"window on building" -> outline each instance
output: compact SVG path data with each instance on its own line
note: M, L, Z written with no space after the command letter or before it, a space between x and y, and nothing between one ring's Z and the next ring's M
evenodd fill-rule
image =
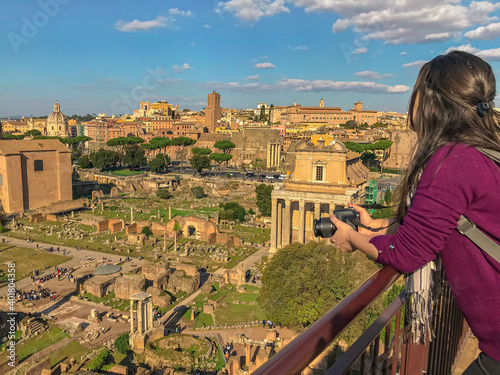
M41 160L35 160L34 163L34 171L43 171L43 161Z
M317 166L316 169L316 181L323 181L324 173L323 168L325 167L321 166Z

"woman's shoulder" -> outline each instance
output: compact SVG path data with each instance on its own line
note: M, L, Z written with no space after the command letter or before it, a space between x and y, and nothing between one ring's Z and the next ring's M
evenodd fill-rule
M466 144L447 144L437 150L430 159L424 171L423 179L427 179L434 180L435 178L442 179L451 183L455 181L459 181L463 184L466 180L474 184L478 181L488 181L492 183L500 181L500 170L493 160L490 159L476 148Z
M447 144L438 149L429 160L429 165L455 165L466 168L467 166L476 167L486 162L486 164L493 163L493 161L475 147L465 144L460 143L458 144Z

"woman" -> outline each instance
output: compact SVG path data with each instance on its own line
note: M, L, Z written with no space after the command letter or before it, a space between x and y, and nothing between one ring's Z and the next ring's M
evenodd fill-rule
M473 221L479 229L500 245L500 166L475 148L479 147L500 151L500 115L493 110L496 87L495 77L489 64L476 56L464 52L454 51L446 55L438 56L423 66L418 76L409 104L409 126L417 135L417 143L407 172L398 189L399 204L395 219L372 220L366 210L356 206L351 206L360 212L362 223L371 227L383 227L390 225L382 234L362 230L358 232L332 215L331 220L338 230L331 239L342 251L349 252L358 249L378 262L406 273L413 272L431 261L439 254L452 292L479 343L482 353L463 374L500 374L500 264L455 229L461 214Z

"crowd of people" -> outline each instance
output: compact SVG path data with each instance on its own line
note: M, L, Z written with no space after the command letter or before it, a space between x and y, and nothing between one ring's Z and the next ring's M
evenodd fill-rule
M39 285L37 290L32 289L31 291L16 291L16 300L21 301L25 300L28 301L34 301L49 298L53 301L54 301L56 297L55 293L50 291L49 288L43 288Z
M31 277L33 282L39 283L40 284L45 282L49 280L57 278L59 280L60 280L62 276L67 277L68 281L71 281L72 276L71 274L73 270L72 268L59 268L56 264L55 268L55 272L43 276L40 276L40 273L38 269L37 269L33 271L33 275Z

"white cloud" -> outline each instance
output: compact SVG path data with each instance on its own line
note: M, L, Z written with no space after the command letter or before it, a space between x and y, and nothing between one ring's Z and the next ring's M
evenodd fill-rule
M265 17L273 16L280 13L289 13L290 9L285 6L285 0L231 0L225 2L221 0L218 4L215 11L219 13L226 11L234 14L238 18L248 22L257 22L260 18Z
M349 0L290 0L297 6L304 6L306 11L313 11L334 12L343 16L333 24L333 32L341 32L350 27L356 32L362 34L362 40L383 40L389 44L416 43L426 43L437 42L460 36L464 30L479 24L485 24L493 21L498 18L490 15L493 11L500 8L500 4L486 1L473 1L467 5L462 5L462 0L422 0L417 2L413 0L363 0L354 2Z
M194 17L193 13L190 11L184 11L180 10L177 8L172 8L170 9L169 10L169 14L173 16L192 17Z
M500 36L500 23L493 23L486 26L475 29L465 33L464 36L469 39L474 40L491 40L496 38Z
M254 65L254 68L257 69L266 69L273 68L277 67L273 64L269 62L264 62L262 63L258 63Z
M296 51L301 51L308 50L308 46L304 46L300 45L298 46L288 46L288 50L289 49Z
M382 74L372 71L363 71L355 73L355 75L360 77L374 79L380 79L387 78L393 76L393 75L388 73Z
M187 63L183 63L183 65L182 66L174 65L170 68L173 68L171 69L177 72L182 72L186 70L189 70L194 69Z
M258 75L251 75L253 76L248 76L244 78L244 80L251 81L259 80L260 76Z
M403 56L408 54L406 53L408 52L403 51L399 54Z
M339 91L346 91L362 93L404 93L409 91L410 87L403 85L396 85L392 86L371 82L356 81L352 82L321 80L314 81L298 79L289 79L285 78L273 84L265 84L257 82L242 84L235 82L208 82L202 85L205 87L214 88L219 90L232 91L285 91L289 90L299 92L316 92Z
M209 29L211 29L211 26L207 24L206 25L205 23L204 28Z
M451 51L456 50L467 52L473 54L486 60L494 60L492 61L500 60L500 48L484 50L481 50L468 44L464 45L463 45L456 47L451 47L446 50L445 53L447 53Z
M412 62L403 64L402 67L421 67L428 61L421 60L420 60Z
M360 54L364 54L368 52L368 48L364 47L360 47L362 48L359 48L353 51L352 54L355 55Z
M127 23L120 20L115 23L115 29L125 32L132 32L143 31L152 29L157 28L162 28L166 27L168 23L168 19L162 16L158 16L155 20L147 21L143 21L135 20Z

